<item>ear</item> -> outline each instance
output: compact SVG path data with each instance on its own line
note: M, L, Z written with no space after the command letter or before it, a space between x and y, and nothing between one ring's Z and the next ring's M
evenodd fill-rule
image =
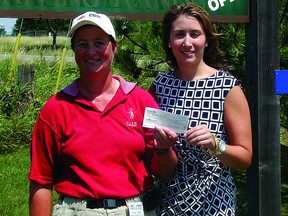
M113 45L112 43L112 47L114 54L116 53L118 46L117 40Z

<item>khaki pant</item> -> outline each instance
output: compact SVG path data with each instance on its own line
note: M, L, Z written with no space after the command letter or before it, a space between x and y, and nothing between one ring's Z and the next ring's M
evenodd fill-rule
M98 208L92 209L86 208L86 202L85 200L68 197L64 197L63 202L62 200L58 200L53 209L53 216L129 216L129 211L127 206L123 206L111 209ZM153 210L148 212L144 212L144 216L156 216L156 212L157 211ZM137 196L127 199L126 200L126 201L130 200L137 201L142 201L142 196Z

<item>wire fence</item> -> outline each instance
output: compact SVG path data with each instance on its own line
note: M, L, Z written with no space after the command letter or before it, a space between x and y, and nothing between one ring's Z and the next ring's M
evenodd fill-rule
M53 33L45 30L32 30L34 31L29 30L31 31L21 31L21 35L23 36L36 37L48 36L52 37L53 35ZM68 31L57 31L57 36L67 36ZM14 36L16 36L19 32L15 30L14 30L12 34Z

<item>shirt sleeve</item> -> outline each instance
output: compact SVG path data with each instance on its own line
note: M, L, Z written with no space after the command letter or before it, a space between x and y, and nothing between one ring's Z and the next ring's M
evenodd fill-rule
M59 155L60 137L55 132L51 126L45 120L45 112L41 111L39 116L36 121L32 134L31 147L31 159L30 157L31 162L30 171L28 176L29 180L33 180L39 184L46 185L53 185L53 176L57 170L53 168L57 166Z

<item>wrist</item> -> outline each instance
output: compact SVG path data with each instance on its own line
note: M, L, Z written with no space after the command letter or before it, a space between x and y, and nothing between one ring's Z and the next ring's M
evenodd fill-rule
M156 154L163 155L168 153L170 148L171 147L167 148L161 149L154 147L154 151Z
M218 149L218 142L219 138L216 138L213 134L213 137L212 148L209 148L208 146L208 151L211 153L215 153Z
M221 139L214 136L214 140L215 146L214 150L208 149L207 150L207 154L211 156L220 155L224 153L226 149L226 143Z

